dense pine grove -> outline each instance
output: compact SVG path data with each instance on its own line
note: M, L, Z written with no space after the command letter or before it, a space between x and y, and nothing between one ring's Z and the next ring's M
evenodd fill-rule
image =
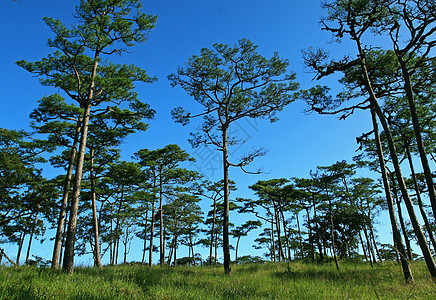
M142 246L139 264L150 267L186 265L209 266L222 264L226 275L232 273L232 265L270 262L287 263L289 273L291 263L307 262L328 263L339 272L348 267L351 259L365 262L373 268L387 261L398 261L405 283L416 284L416 277L410 265L413 260L423 260L428 277L436 282L436 220L436 194L434 182L436 108L435 104L436 64L435 52L436 4L435 0L336 0L323 3L325 15L321 18L320 27L331 34L333 41L352 43L357 55L329 58L328 49L303 49L303 62L315 79L311 88L301 89L288 60L277 53L267 59L257 52L257 45L243 37L233 45L215 44L188 58L183 67L174 66L174 74L167 76L173 87L183 89L196 104L194 112L188 104L172 109L173 120L192 130L190 142L193 147L210 147L219 153L223 169L222 179L213 183L187 165L195 159L174 143L159 149L138 148L129 161L122 160L120 147L130 135L148 130L148 120L159 117L151 105L140 100L134 88L139 84L152 84L156 80L139 66L115 63L114 57L127 56L135 45L145 43L158 18L144 13L140 0L79 0L74 14L76 23L70 26L49 17L43 19L52 32L47 44L52 51L38 61L18 61L17 65L37 77L44 86L55 87L59 92L39 99L30 115L31 131L0 128L0 241L17 245L18 253L6 253L1 249L0 263L6 265L35 264L74 273L74 257L91 254L96 268L103 268L103 262L113 265L128 264L133 240ZM233 196L239 185L229 176L229 168L234 167L241 173L262 173L249 166L256 158L269 155L265 148L256 148L234 162L228 151L244 142L231 130L237 120L262 119L280 123L277 114L294 101L303 102L307 113L337 116L341 119L353 118L356 111L365 111L371 118L371 131L356 137L359 149L352 161L343 160L308 171L305 178L294 177L291 169L287 178L260 180L248 187L252 193L245 198ZM381 244L378 239L378 216L384 212L389 216L393 244ZM53 247L51 260L45 260L32 251L32 241L53 237L53 242L45 241L47 247ZM343 90L334 94L330 86L315 85L330 77L336 78ZM44 178L42 170L50 164L63 174L53 178ZM250 240L261 255L253 255L240 250L240 245ZM233 219L237 215L245 215L246 222L240 223ZM371 170L376 176L364 177L365 170ZM54 229L55 236L47 236L46 229ZM207 257L199 255L199 248L207 251Z

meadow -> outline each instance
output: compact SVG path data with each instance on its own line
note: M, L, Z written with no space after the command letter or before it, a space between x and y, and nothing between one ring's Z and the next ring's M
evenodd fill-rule
M417 283L413 285L405 285L400 266L395 262L386 262L372 267L364 262L341 262L339 273L332 263L316 263L292 262L289 266L284 263L279 264L275 263L236 265L232 265L232 276L226 276L221 266L206 267L194 266L161 267L155 266L151 268L135 264L112 266L106 266L101 269L86 267L77 267L72 276L52 269L29 266L0 268L0 299L206 299L436 299L436 288L423 262L415 262L411 265Z

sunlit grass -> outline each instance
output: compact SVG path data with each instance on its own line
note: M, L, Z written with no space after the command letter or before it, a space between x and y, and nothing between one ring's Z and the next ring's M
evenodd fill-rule
M150 267L136 265L106 266L102 270L91 268L76 268L74 275L67 275L55 270L34 267L0 268L0 299L436 299L436 287L429 274L424 263L416 262L412 264L416 285L405 285L399 264L392 262L379 263L373 268L363 262L341 262L341 271L337 272L334 264L327 263L321 264L294 262L288 268L287 264L267 264L232 266L232 276L225 276L221 267Z

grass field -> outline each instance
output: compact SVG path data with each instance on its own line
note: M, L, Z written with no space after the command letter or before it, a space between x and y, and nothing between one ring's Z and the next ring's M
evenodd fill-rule
M225 276L221 267L149 267L137 265L107 266L100 270L92 268L76 268L74 275L67 275L51 269L25 266L16 268L0 267L0 299L203 299L436 299L436 286L422 262L414 262L412 266L416 282L416 285L405 285L400 266L394 262L386 262L372 268L367 264L360 262L341 262L341 272L336 271L335 266L329 263L321 264L293 262L288 269L287 264L255 264L232 266L232 276Z

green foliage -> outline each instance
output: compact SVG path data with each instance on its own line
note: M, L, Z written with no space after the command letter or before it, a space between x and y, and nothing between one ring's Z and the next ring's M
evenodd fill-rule
M22 131L11 130L0 128L0 233L3 234L7 231L12 234L9 229L19 223L22 225L25 223L23 218L29 218L37 212L45 211L46 215L50 215L50 206L53 210L53 199L57 196L55 188L53 184L45 180L41 175L41 171L34 164L46 161L38 155L45 149L36 143L27 141L30 137L30 135Z
M136 93L133 92L133 81L149 82L155 80L146 75L145 71L132 65L118 65L100 60L100 55L120 54L127 51L127 47L131 47L138 43L144 43L156 21L156 17L140 12L142 6L139 0L110 1L106 0L81 0L75 14L78 24L69 29L58 20L46 17L44 21L54 34L56 38L48 40L48 45L56 51L40 61L32 63L21 60L16 63L26 70L39 76L42 84L57 87L64 91L74 100L78 101L81 106L86 105L89 91L94 90L93 105L109 101L130 101L136 98ZM99 69L97 73L93 74L95 62L99 62Z
M247 39L241 39L236 45L214 44L212 49L202 48L199 56L195 55L190 58L184 68L179 68L177 74L173 74L168 77L171 82L172 86L180 86L199 103L203 106L204 111L197 116L203 116L202 130L206 136L195 136L192 140L193 146L202 143L208 143L219 144L219 137L212 132L219 125L225 125L227 128L230 123L245 117L267 119L272 122L276 120L275 114L295 99L291 92L297 89L298 85L295 81L295 73L286 74L289 61L281 58L275 52L272 58L267 59L256 52L257 46ZM179 107L172 111L174 120L185 125L196 116Z

